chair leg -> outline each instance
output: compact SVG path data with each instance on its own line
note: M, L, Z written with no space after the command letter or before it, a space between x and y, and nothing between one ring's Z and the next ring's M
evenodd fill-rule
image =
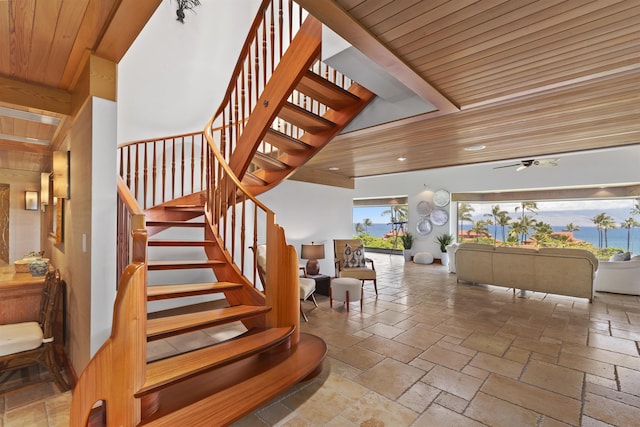
M316 308L317 306L318 308L318 305L316 301L314 293L312 293L311 296L313 302Z
M61 367L57 363L55 355L55 350L52 346L45 350L46 353L44 359L45 359L45 363L53 378L55 383L61 392L68 391L71 387L63 377L60 371Z
M378 295L377 284L377 279L375 279L373 280L374 286L374 287L376 295Z
M363 305L363 299L364 295L365 294L361 293L360 301L360 305L361 311L362 313Z
M349 312L349 292L347 289L346 294L346 311Z
M302 316L305 322L308 322L308 319L306 315L303 310L302 305L302 301L300 304L300 313Z
M330 286L329 290L330 304L330 308L332 308L332 290Z

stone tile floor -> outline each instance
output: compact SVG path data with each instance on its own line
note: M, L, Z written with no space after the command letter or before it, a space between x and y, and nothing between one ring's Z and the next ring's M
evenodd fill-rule
M640 426L640 297L597 293L591 305L587 300L539 293L517 292L504 288L456 283L455 275L442 266L405 263L400 255L369 254L375 261L379 292L377 299L370 284L365 285L366 297L362 313L358 303L352 303L349 314L340 302L331 309L327 297L318 296L319 309L305 302L310 322L301 324L303 331L321 336L328 344L328 355L321 375L297 386L235 423L234 427L255 426L362 426L366 427L427 426ZM0 397L1 426L67 426L69 393L59 394L49 382ZM195 345L233 332L228 328L221 332L207 331L160 342L148 350L156 357L173 350L173 345ZM35 395L32 401L25 400L25 393Z

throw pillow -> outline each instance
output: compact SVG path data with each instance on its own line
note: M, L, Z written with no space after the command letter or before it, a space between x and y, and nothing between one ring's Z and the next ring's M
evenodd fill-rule
M363 245L359 245L355 250L353 254L353 267L365 267L366 265L364 253L364 249Z
M348 268L351 266L352 252L351 246L349 244L345 244L345 248L343 254L342 268Z

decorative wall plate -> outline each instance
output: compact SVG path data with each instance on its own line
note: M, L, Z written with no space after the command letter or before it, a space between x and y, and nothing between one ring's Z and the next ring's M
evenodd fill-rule
M416 229L418 234L423 235L428 235L432 230L432 224L428 217L423 217L417 222Z
M447 190L442 189L438 190L434 193L433 199L435 206L439 207L443 207L449 204L450 200L450 194Z
M429 215L433 211L434 207L431 203L425 200L419 202L416 209L418 214L424 216Z
M445 225L448 221L449 217L449 215L447 211L443 209L435 209L431 214L431 221L434 225L439 226Z

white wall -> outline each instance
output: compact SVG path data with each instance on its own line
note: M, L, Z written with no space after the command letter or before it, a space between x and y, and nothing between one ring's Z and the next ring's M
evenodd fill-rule
M220 104L246 35L258 8L260 0L218 0L203 2L192 11L187 11L184 25L176 21L175 1L163 1L119 64L118 69L118 142L127 142L156 137L160 137L202 130Z
M353 190L295 181L286 181L258 197L260 201L276 213L276 223L284 227L287 241L296 248L301 265L306 265L306 260L300 259L301 244L311 242L325 242L325 259L319 260L320 274L334 275L333 255L333 239L348 238L352 237L352 208Z

